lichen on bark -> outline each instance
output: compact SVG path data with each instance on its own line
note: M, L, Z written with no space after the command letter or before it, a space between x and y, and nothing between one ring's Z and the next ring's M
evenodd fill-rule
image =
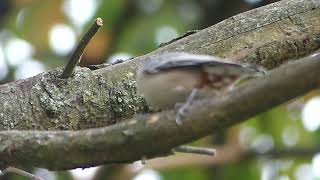
M127 94L135 90L134 82L127 81L109 82L102 76L98 74L94 74L87 68L81 68L77 67L73 76L67 79L60 78L62 70L58 68L49 72L43 73L31 78L11 83L1 86L0 100L4 103L0 104L2 111L2 120L0 124L1 129L40 129L44 130L57 129L67 129L71 130L110 125L122 120L128 116L126 113L129 109L131 114L142 110L134 107L135 102L130 99L135 93Z

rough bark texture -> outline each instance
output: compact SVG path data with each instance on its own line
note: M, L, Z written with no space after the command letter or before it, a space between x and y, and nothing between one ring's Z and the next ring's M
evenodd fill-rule
M68 79L62 79L60 76L62 71L58 69L27 79L18 81L0 86L0 115L1 117L0 126L2 130L15 129L37 129L41 130L64 129L82 129L92 127L97 127L114 123L118 120L130 116L136 112L144 112L143 106L139 110L139 104L143 103L142 96L136 96L135 88L133 86L122 87L125 94L134 90L134 93L124 95L117 91L117 86L107 82L101 75L95 75L87 68L77 68L73 77ZM125 105L129 106L133 103L137 109L122 108L127 113L121 113L121 105ZM131 98L129 102L122 99L122 97Z
M182 51L203 54L215 55L263 65L269 69L273 69L289 59L297 58L313 52L320 47L320 2L316 0L285 0L235 16L215 25L164 46L151 53L126 62L92 71L86 68L78 68L74 76L66 80L58 78L61 71L57 69L28 79L7 84L0 86L0 130L19 129L32 129L47 130L62 129L75 130L93 127L101 127L116 123L131 117L136 113L147 112L148 108L140 94L136 91L135 73L139 65L151 55L172 51Z
M182 125L175 124L175 113L172 111L168 111L146 115L137 115L133 118L115 125L102 128L76 131L4 131L0 132L0 169L9 166L31 166L42 167L54 170L71 169L77 167L86 167L110 163L122 163L135 161L143 157L153 157L168 154L173 147L180 145L239 123L251 116L258 114L295 97L299 96L313 89L320 87L320 53L311 57L306 58L303 60L294 62L276 69L272 71L265 76L251 81L226 94L220 98L211 98L204 100L195 102L189 110L187 117Z
M223 57L239 59L245 61L260 64L270 69L278 66L286 60L303 56L319 48L320 38L320 22L319 18L320 14L319 7L320 2L316 0L286 0L249 11L232 17L217 24L163 47L154 53L162 53L168 51L185 51L200 54L208 54Z
M153 157L168 153L171 148L177 146L231 126L272 107L320 86L320 54L276 69L266 76L249 82L220 98L215 98L195 103L192 107L185 122L182 126L176 126L174 111L169 111L147 115L137 115L133 118L134 113L145 112L149 109L143 99L136 91L135 73L140 63L144 62L150 56L170 51L183 51L201 54L208 54L231 58L263 65L269 69L273 69L289 59L297 58L316 51L320 46L320 0L285 0L280 2L244 13L233 17L213 26L166 45L149 54L115 65L92 71L87 68L78 68L72 78L60 80L61 70L57 69L25 80L18 81L0 86L0 129L9 131L0 131L0 167L4 168L9 165L18 167L23 166L32 166L43 167L54 170L69 169L76 167L85 167L109 163L131 162L144 156ZM22 129L47 130L58 130L63 129L74 130L105 126L101 128L77 131L17 131Z

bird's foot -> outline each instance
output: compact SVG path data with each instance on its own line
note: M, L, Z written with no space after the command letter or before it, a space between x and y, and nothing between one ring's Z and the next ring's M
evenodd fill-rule
M193 103L194 99L196 96L198 92L198 89L194 88L188 97L185 103L176 103L175 108L177 111L176 118L176 122L178 125L182 125L183 121L186 117L187 111L188 113L189 106Z
M176 118L176 122L178 125L182 125L183 122L186 117L186 115L188 112L189 103L186 103L182 105L181 104L177 111Z

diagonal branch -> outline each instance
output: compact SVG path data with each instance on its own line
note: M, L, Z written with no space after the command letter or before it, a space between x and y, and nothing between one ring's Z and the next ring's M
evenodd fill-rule
M0 130L7 130L12 129L23 130L76 130L106 126L120 122L133 117L137 113L145 113L148 109L142 97L136 90L135 74L139 65L148 59L149 55L160 54L166 52L179 51L220 56L262 65L270 69L277 67L287 61L311 54L320 47L320 4L318 0L284 0L279 2L234 16L224 21L166 45L146 55L134 58L133 60L92 71L87 68L75 68L75 75L67 80L59 78L63 70L56 69L25 80L17 81L0 86Z
M109 163L122 163L135 161L145 157L149 158L168 154L173 147L202 137L241 122L248 118L258 114L271 108L310 91L316 88L320 87L320 54L316 54L297 61L293 62L271 71L265 76L248 82L226 94L220 98L214 98L197 101L191 108L185 123L179 126L175 123L175 115L173 111L169 111L152 114L142 115L138 115L127 121L115 125L102 128L77 131L4 131L0 132L0 157L1 167L12 166L34 166L47 168L53 170L71 169L77 167L86 167Z

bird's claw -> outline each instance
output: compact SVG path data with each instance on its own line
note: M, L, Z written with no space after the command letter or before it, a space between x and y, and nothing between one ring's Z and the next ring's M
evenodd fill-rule
M182 125L184 118L185 120L186 114L190 105L192 104L193 100L196 96L198 92L198 89L193 89L191 93L188 97L185 103L177 103L176 102L175 107L177 110L176 118L176 122L178 125Z
M186 104L183 105L183 106L178 109L176 116L176 122L178 125L182 125L183 124L183 120L184 120L186 116L187 110Z

